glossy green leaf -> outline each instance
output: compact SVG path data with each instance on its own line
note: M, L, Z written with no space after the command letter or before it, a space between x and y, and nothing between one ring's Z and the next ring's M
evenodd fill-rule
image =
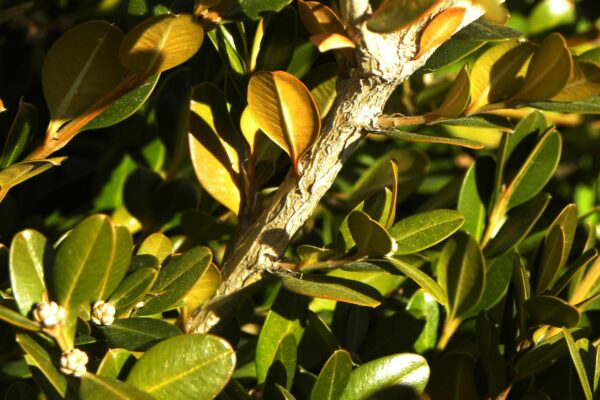
M444 290L434 279L424 272L413 266L408 263L403 262L400 258L391 257L387 259L396 269L411 279L432 296L434 297L437 302L443 305L448 305L448 299Z
M107 378L112 378L116 379L119 375L122 369L126 363L132 356L132 352L122 349L109 349L105 354L100 363L96 372L97 375Z
M576 204L568 204L561 212L554 221L553 225L559 224L563 229L565 233L565 244L564 255L561 261L560 269L565 265L573 247L578 221L578 209Z
M15 186L44 172L55 166L59 166L67 157L55 157L42 160L23 161L12 165L5 169L0 171L0 201L2 201L10 189Z
M460 232L445 244L438 261L438 279L448 298L449 318L460 317L465 314L479 303L485 287L485 261L478 243L466 233Z
M367 22L367 26L371 31L379 33L389 33L403 28L421 19L424 19L440 1L438 0L389 0L382 3L379 8L375 10Z
M265 382L265 398L273 398L272 391L276 390L276 385L279 385L286 390L290 390L293 382L296 370L297 352L297 343L293 333L288 333L279 343L274 355L274 359L273 362L269 368Z
M540 193L530 200L509 212L506 220L499 230L485 248L485 253L487 257L493 257L498 256L508 251L518 245L527 236L546 208L550 201L551 196L546 193Z
M372 257L381 257L387 255L395 250L393 240L387 232L379 223L375 221L368 215L361 211L353 211L348 217L348 224L350 231L358 249L359 255L368 255Z
M270 14L278 12L291 2L291 0L245 0L235 7L228 16L232 18L245 18L253 20L261 19Z
M210 84L201 84L194 88L190 105L189 144L192 163L197 177L200 183L207 192L219 202L236 214L239 213L243 190L240 164L243 157L239 150L240 144L236 136L236 132L229 117L225 96L217 87Z
M435 348L438 337L439 317L440 313L438 304L433 296L423 289L419 289L411 297L406 307L407 312L417 318L425 320L425 324L420 335L415 342L413 346L416 351L421 354Z
M594 114L600 113L600 96L596 96L588 99L569 102L555 102L551 101L530 103L531 106L542 110L558 112L571 113Z
M484 231L486 222L486 194L482 192L485 190L480 180L477 175L481 175L481 168L482 162L478 160L470 166L464 177L458 197L457 211L464 216L464 223L460 229L463 230L479 241ZM490 173L486 169L485 174Z
M484 147L481 143L468 139L460 138L456 138L448 136L441 136L427 135L425 134L408 132L400 130L383 131L381 134L391 138L397 139L409 142L422 143L437 143L469 148L476 149L480 149Z
M146 294L150 291L158 275L158 271L153 268L141 268L127 276L119 285L109 299L109 301L115 308L118 315L130 309L143 299Z
M112 103L100 114L82 128L81 131L105 128L116 124L128 118L140 109L150 96L155 88L161 74L156 74L151 76L144 82Z
M417 214L406 218L394 224L390 231L392 238L396 240L397 246L396 255L412 254L428 248L442 241L447 238L459 229L464 224L464 217L458 211L440 209Z
M212 262L211 264L192 288L185 297L186 307L188 310L192 311L199 307L203 304L215 294L221 281L221 274L219 269Z
M327 361L321 370L313 388L311 393L310 400L336 400L340 398L344 390L349 379L352 368L352 360L350 354L344 350L336 350Z
M483 40L467 38L462 39L458 39L456 38L452 38L438 48L419 71L423 73L431 73L461 60L481 48L487 42ZM462 30L457 33L460 34Z
M40 372L61 397L65 397L67 390L67 379L59 370L52 360L57 360L58 354L52 354L38 342L39 341L29 334L23 333L16 333L16 341L26 354L26 361L32 370L36 370Z
M11 285L14 297L20 312L26 316L31 310L34 305L42 301L44 293L46 290L44 278L44 267L52 256L52 251L45 237L37 231L29 229L20 232L14 236L11 243L9 261Z
M568 81L570 77L573 66L573 60L564 38L558 33L553 33L541 42L530 62L523 84L518 93L514 95L514 100L529 102L544 101L550 99L561 91Z
M562 327L561 330L566 342L569 349L570 355L578 375L586 400L593 400L593 395L592 388L589 381L588 376L588 371L586 371L586 368L578 348L574 339L570 332L566 328Z
M454 39L467 40L471 39L486 40L495 40L514 39L523 36L523 33L508 26L496 24L488 21L484 18L481 18L467 25L453 36Z
M6 168L20 159L34 135L37 127L37 123L38 119L37 110L33 105L21 100L19 103L19 108L6 137L2 153L0 156L0 169Z
M146 238L144 240L140 246L136 254L139 255L150 255L156 257L159 263L162 263L173 251L173 249L171 241L168 237L161 233L157 232L152 234Z
M535 296L525 301L524 308L535 321L543 324L554 325L552 326L572 328L578 325L580 318L580 314L577 309L559 298L551 296Z
M524 203L534 197L545 185L553 175L561 156L562 140L561 135L555 130L550 128L541 137L525 161L509 184L503 195L509 198L508 203L508 209Z
M124 278L130 264L132 258L133 240L131 233L125 226L115 226L115 238L114 257L112 262L100 282L97 291L96 299L107 299L115 290Z
M233 87L239 96L243 98L246 92L246 85L245 76L247 72L245 60L244 59L234 37L226 25L219 24L216 29L209 31L207 35L217 51L224 65Z
M235 367L236 357L232 348L225 340L211 335L191 334L177 336L164 340L147 351L134 365L127 378L126 382L152 395L158 400L174 400L196 398L203 398L212 399L223 389L232 376Z
M546 236L539 266L537 271L535 293L540 295L552 286L559 274L562 264L562 260L565 255L565 231L561 225L552 225Z
M568 267L566 272L557 279L551 290L551 293L557 295L563 291L571 281L587 267L598 255L598 251L593 248L589 248L583 253Z
M267 20L267 22L263 37L260 43L260 48L256 63L256 70L265 70L272 71L281 70L286 71L292 58L296 40L297 30L297 17L296 13L292 7L287 7Z
M95 20L87 22L77 26L66 33L53 45L46 55L42 69L42 85L50 113L51 123L49 130L52 134L65 122L79 116L86 110L95 104L119 83L124 73L124 69L118 61L118 49L124 34L114 25L106 21Z
M207 247L198 246L177 257L173 257L160 271L152 289L157 294L146 301L143 307L136 314L137 316L152 315L167 310L181 300L194 285L210 265L212 258L211 252Z
M331 276L307 275L300 279L289 276L283 276L280 278L284 287L290 291L307 296L327 299L370 307L377 307L381 302L381 295L376 289L367 284L352 280Z
M263 383L267 376L268 371L275 359L276 351L284 337L293 333L296 343L300 343L306 325L307 305L307 298L289 292L285 290L281 290L268 314L260 332L256 349L256 355L255 359L256 367L256 377L259 383Z
M185 62L195 54L202 44L203 34L202 26L189 14L178 15L168 14L155 16L142 22L128 32L121 42L118 52L119 59L124 66L145 79L150 76L172 68Z
M40 324L36 323L25 317L15 310L12 309L3 304L0 304L0 320L4 321L10 324L19 328L32 331L36 331L40 330Z
M103 326L98 326L98 329L102 334L111 348L121 348L133 351L142 351L148 348L154 344L164 339L175 336L180 335L181 331L173 325L162 320L147 318L127 318L123 319L115 319L111 325Z
M395 385L407 386L416 392L421 393L424 389L428 381L430 372L428 364L424 358L415 354L396 354L374 360L362 365L351 372L350 377L340 400L365 400L371 397L380 391Z
M53 273L53 286L57 302L65 308L67 314L65 322L69 340L72 340L75 326L77 308L84 303L94 300L100 282L113 262L115 254L115 228L108 217L101 215L95 215L87 218L77 225L61 243L58 248L55 259Z
M81 383L79 389L79 398L82 400L99 400L111 398L118 399L145 400L152 400L154 397L138 389L134 386L118 380L97 375L90 373L86 373L81 378Z

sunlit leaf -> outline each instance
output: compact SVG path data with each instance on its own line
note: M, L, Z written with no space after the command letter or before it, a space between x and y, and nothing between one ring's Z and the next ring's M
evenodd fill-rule
M448 300L443 288L431 277L419 269L409 264L402 261L401 259L391 257L387 259L394 267L416 283L435 299L439 303L447 306Z
M0 169L5 168L17 161L22 155L33 136L37 127L37 123L38 117L37 110L33 105L21 100L19 103L19 108L6 137L2 153L0 157ZM0 103L0 109L2 108Z
M433 18L424 29L421 35L419 45L419 51L414 58L417 59L434 48L448 40L460 26L466 13L466 9L462 7L453 7L445 10Z
M466 65L461 70L454 81L442 103L436 110L432 111L433 114L439 115L448 118L455 118L461 115L469 102L470 96L470 77Z
M299 0L298 3L299 16L306 29L311 35L328 34L334 34L345 35L345 31L342 22L332 9L326 5L316 1L309 1Z
M29 334L23 333L16 333L16 341L26 354L25 358L28 365L33 369L37 369L45 378L61 397L65 397L67 390L67 378L59 370L52 360L56 358L59 354L52 353L39 343L39 339Z
M403 28L427 16L435 7L442 2L439 0L387 0L382 2L378 9L374 11L371 17L367 22L367 27L374 32L383 33L389 33Z
M391 138L397 139L409 142L422 143L438 143L474 149L479 149L483 148L483 144L472 140L447 136L435 136L398 130L383 131L382 134Z
M171 240L166 236L159 232L152 234L145 238L139 247L136 254L139 255L151 255L157 258L159 264L163 262L173 251Z
M21 329L32 331L39 331L41 327L39 324L27 318L21 314L17 311L3 304L0 304L0 320L1 320Z
M221 275L219 269L212 263L206 270L201 277L190 290L185 297L186 306L188 310L192 311L203 304L214 295L221 281Z
M524 306L525 310L529 313L536 322L561 327L571 328L578 325L580 318L580 314L576 308L557 297L549 296L536 296L525 301Z
M342 394L349 379L352 368L352 360L349 353L344 350L337 350L332 354L323 367L312 390L310 400L337 400Z
M11 188L33 177L42 173L55 166L61 165L61 164L67 157L55 157L42 160L23 161L12 165L0 172L0 202L3 199Z
M79 388L79 397L83 400L98 400L110 398L114 398L142 400L151 400L155 398L146 393L127 383L114 379L97 375L90 373L85 373L81 379L81 384Z
M361 211L353 211L348 217L348 225L353 238L357 246L360 255L368 255L374 257L379 257L387 255L395 250L394 241L383 227L377 222L372 219L365 213Z
M563 327L561 330L564 337L568 346L570 355L576 370L583 389L586 400L593 400L593 395L592 388L589 381L588 376L588 371L587 371L579 350L573 337L567 329Z
M573 71L568 81L558 94L557 94L550 100L562 102L568 102L584 100L594 96L600 95L600 65L587 62L575 62L573 65Z
M132 352L122 349L111 349L106 352L100 363L96 372L97 375L108 378L117 378L126 362L132 357Z
M552 225L546 236L538 271L537 272L537 283L535 289L535 293L540 294L550 287L551 287L558 275L562 264L562 260L565 255L565 243L566 239L565 235L565 231L561 225Z
M346 36L335 33L324 33L311 36L310 41L323 53L332 50L347 49L351 49L355 48L354 42Z

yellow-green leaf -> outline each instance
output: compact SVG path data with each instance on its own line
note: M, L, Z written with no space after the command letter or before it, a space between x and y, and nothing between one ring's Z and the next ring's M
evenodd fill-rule
M374 32L383 33L389 33L404 28L420 19L425 18L434 8L443 2L440 0L384 0L367 22L367 27Z
M541 42L529 64L523 85L519 91L513 98L518 101L531 102L543 101L550 99L559 93L567 83L570 77L573 66L573 60L564 37L558 33L553 33Z
M350 49L355 47L354 42L346 36L335 33L324 33L322 34L312 35L309 40L318 48L321 53L326 52L331 50L346 49Z
M119 59L125 67L143 77L148 77L152 75L172 68L185 62L197 52L203 42L203 30L200 24L194 20L193 16L189 14L174 15L168 14L153 17L142 22L136 26L124 37L119 49Z
M289 154L297 173L302 174L299 170L299 159L302 154L307 151L314 142L320 131L320 115L316 104L311 94L304 84L292 75L282 71L269 72L263 71L253 74L248 87L248 106L253 119L264 133L280 147Z
M9 190L13 187L35 176L44 172L52 167L60 165L67 157L54 157L54 158L39 160L25 161L18 163L12 165L6 169L0 171L0 202L4 198Z
M554 96L551 100L555 101L570 102L586 99L600 94L600 65L589 62L574 62L573 69L570 79L558 94Z
M54 126L51 131L57 130L61 124L76 117L93 105L118 84L123 75L124 70L118 61L118 51L123 35L117 27L109 22L96 20L84 23L70 30L57 40L47 53L42 69L42 83L44 94L50 113L51 122Z
M194 88L190 104L189 141L192 164L199 182L207 192L219 202L236 214L239 212L242 196L240 172L240 157L236 148L234 135L235 131L228 115L225 97L219 89L210 84L201 84Z
M432 113L448 118L456 118L462 114L469 102L470 96L470 77L466 65L461 70L454 81L443 102L438 109L437 109Z
M211 263L198 281L194 285L187 294L185 298L186 306L189 311L192 311L203 304L215 294L217 288L221 281L221 275L219 270L216 265Z
M448 40L460 26L466 13L466 9L462 7L452 7L435 16L428 24L422 32L419 44L419 53L413 58L417 59L424 55L424 54Z
M501 43L489 49L480 56L473 66L470 83L471 102L466 114L471 114L483 106L504 100L518 91L524 77L527 64L534 51L534 46L529 43L520 43L516 40Z
M324 33L336 33L341 35L345 35L345 31L342 22L332 9L326 5L316 1L310 1L298 0L298 9L300 18L306 29L311 35L316 35Z

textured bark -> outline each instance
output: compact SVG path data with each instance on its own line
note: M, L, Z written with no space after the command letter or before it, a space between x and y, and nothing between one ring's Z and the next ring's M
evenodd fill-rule
M377 130L377 120L393 90L422 66L434 50L415 60L411 60L417 52L418 35L428 20L421 21L408 29L387 35L375 34L367 29L364 22L371 11L367 0L350 0L345 3L344 18L351 30L350 34L356 44L356 57L357 67L352 77L338 83L338 97L323 124L322 132L312 149L302 158L301 165L302 175L300 179L290 173L274 195L267 207L241 236L222 267L223 280L214 299L193 313L186 326L187 332L206 332L218 322L223 314L231 311L230 306L237 301L231 296L256 281L267 271L273 273L285 273L278 263L290 240L309 218L325 193L329 190L345 161L368 130ZM431 15L436 15L440 10L459 5L468 8L461 28L480 17L484 11L468 2L447 0Z

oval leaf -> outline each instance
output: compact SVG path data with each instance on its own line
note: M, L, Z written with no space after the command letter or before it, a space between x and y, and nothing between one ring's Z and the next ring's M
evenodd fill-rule
M600 65L586 62L575 62L573 66L573 70L570 78L566 85L561 90L558 94L550 100L562 102L571 102L583 100L595 96L600 95Z
M537 322L554 326L571 328L578 325L580 318L580 314L576 308L559 298L551 296L536 296L525 301L524 306L525 309L533 319Z
M151 400L155 398L142 391L131 385L121 381L89 373L85 373L81 379L81 384L79 388L79 398L83 400L100 400L112 398L114 399Z
M49 352L46 348L41 345L36 337L25 333L16 333L16 341L23 350L25 354L25 360L29 366L39 370L60 396L65 398L67 390L67 378L59 370L52 360L57 358L58 354Z
M535 294L540 294L552 286L558 275L562 264L563 257L565 257L565 240L566 242L565 232L562 226L557 224L558 225L552 225L546 236L543 249L538 271L537 272L537 282L535 290Z
M121 63L128 69L135 72L145 79L150 76L172 68L185 62L197 52L203 42L203 30L200 24L195 21L192 15L188 14L174 15L169 14L152 17L142 22L129 31L122 41L118 53Z
M271 72L264 71L254 74L250 80L248 88L248 107L253 119L263 132L289 155L299 176L299 157L307 151L316 139L320 131L320 115L314 99L304 84L292 75L282 71Z
M419 44L419 52L414 58L416 60L432 49L440 45L448 40L460 26L464 18L466 11L466 9L462 7L452 7L443 11L431 20L422 32Z
M99 365L96 374L103 377L116 379L119 375L123 367L130 357L132 357L132 352L122 349L111 349L106 352Z
M383 227L379 223L375 221L367 214L358 210L356 210L348 215L348 225L351 234L357 246L359 255L367 255L373 257L379 257L388 255L395 250L394 241Z
M357 281L331 276L305 276L301 279L296 278L289 276L281 276L283 286L290 291L300 294L308 296L327 299L370 307L377 307L381 302L381 295L376 289L369 285Z
M158 231L157 233L152 234L146 238L144 240L140 246L136 254L139 255L149 255L153 256L157 259L159 264L163 262L173 251L172 243L168 237Z
M235 353L229 344L224 340L215 336L209 335L192 334L178 336L164 340L150 349L136 362L128 376L126 382L150 394L159 400L209 399L216 397L229 381L234 370L236 359Z
M132 273L123 280L109 299L109 301L115 308L118 316L119 315L127 311L143 299L153 286L158 274L157 270L153 268L141 268Z
M423 391L429 378L430 371L427 362L422 356L414 354L397 354L374 360L360 366L352 372L342 396L340 400L365 400L370 398L380 391L395 385L400 385L409 387L419 394Z
M315 35L333 33L341 35L345 35L345 30L341 21L332 9L326 5L316 1L309 1L299 0L298 3L299 16L306 29L311 35Z
M458 211L440 209L417 214L404 219L394 224L390 230L390 234L396 241L398 247L395 253L397 255L412 254L428 248L440 242L448 237L458 230L464 224L464 217Z
M374 32L383 33L389 33L404 28L417 21L426 17L437 6L443 2L440 0L387 0L382 2L379 8L375 11L367 22L367 27Z
M433 111L432 113L448 118L455 118L461 115L469 102L470 96L470 77L466 65L461 70L454 81L440 107Z
M124 70L118 61L118 49L124 34L114 25L105 21L90 21L73 28L56 41L46 55L42 69L42 84L51 119L55 123L52 133L63 123L76 117L93 105L118 84L123 75Z
M336 400L340 398L344 390L349 379L352 368L352 360L350 354L344 350L337 350L332 354L323 367L314 385L311 393L310 400Z
M115 231L115 252L113 260L110 266L106 271L99 284L97 291L96 299L106 300L115 290L124 278L130 264L132 258L133 240L131 233L125 226L116 226Z
M125 319L115 319L111 325L103 326L99 326L98 328L107 341L110 347L115 348L121 348L134 351L143 351L157 342L169 337L180 335L182 333L177 327L162 320L147 318L127 318Z

